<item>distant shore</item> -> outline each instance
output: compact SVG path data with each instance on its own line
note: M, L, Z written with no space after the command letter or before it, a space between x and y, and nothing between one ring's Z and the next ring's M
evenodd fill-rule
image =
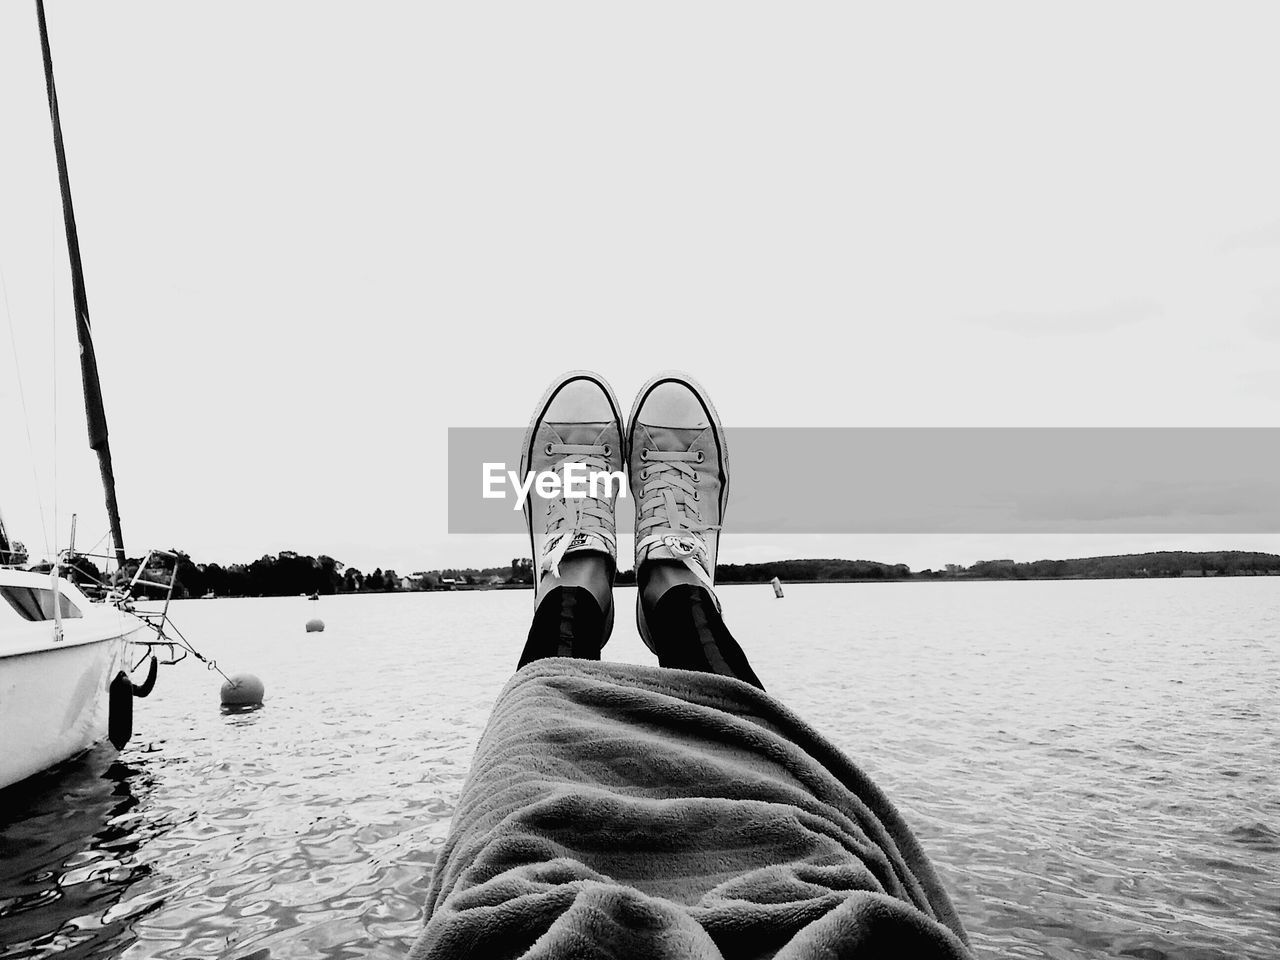
M923 577L916 575L902 578L795 579L779 580L786 586L804 584L836 584L969 582L1122 580L1182 579L1183 575L1152 577L1138 577L1126 575L1010 577L987 576ZM429 588L412 592L434 592L486 590L533 590L533 583L501 583L497 584L462 584L447 588ZM743 585L768 585L768 581L716 578L716 586ZM1280 576L1280 569L1265 573L1243 573L1222 575L1227 578L1246 576ZM635 586L634 577L615 581L615 586ZM1205 577L1198 574L1187 574L1186 579L1213 579L1219 575L1213 574ZM379 593L407 592L383 590Z
M949 564L940 569L911 570L907 565L865 560L825 559L798 559L749 564L720 563L716 570L718 584L766 584L776 578L784 584L809 583L946 582L1017 580L1155 579L1251 576L1280 576L1280 555L1245 551L1164 551L1147 553L1024 562L1005 559L981 561L968 566ZM403 575L377 567L368 575L329 556L313 557L285 551L244 564L199 564L182 551L176 551L177 581L174 598L328 595L488 589L530 589L534 581L532 560L518 557L503 567L430 570ZM63 568L88 588L104 577L89 557L74 557ZM635 570L619 570L615 583L622 586L635 584ZM123 575L131 579L141 561L126 563ZM150 596L144 587L136 595Z
M797 585L855 585L897 583L919 583L960 582L964 583L1017 582L1063 582L1125 580L1174 580L1182 577L1137 577L1117 576L1041 577L1010 578L982 576L925 578L917 576L902 578L818 579L794 579L779 581L786 587ZM460 584L450 587L434 587L392 590L338 592L321 596L364 596L421 593L493 591L532 591L532 583L498 583L494 584ZM224 596L198 597L188 595L183 599L254 599L271 598L290 595L267 595L229 594ZM717 579L716 586L768 586L768 582ZM1227 580L1242 576L1280 576L1278 571L1271 573L1226 575ZM619 581L614 584L620 587L634 586L634 580ZM1213 576L1207 578L1198 576L1193 579L1218 579Z

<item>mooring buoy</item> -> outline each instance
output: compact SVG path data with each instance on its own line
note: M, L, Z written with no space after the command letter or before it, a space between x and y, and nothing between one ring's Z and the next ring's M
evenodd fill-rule
M253 674L241 673L231 676L221 687L221 704L230 707L247 707L261 705L265 690L263 682Z
M314 618L307 621L306 626L306 632L323 632L325 628L324 621L318 618Z

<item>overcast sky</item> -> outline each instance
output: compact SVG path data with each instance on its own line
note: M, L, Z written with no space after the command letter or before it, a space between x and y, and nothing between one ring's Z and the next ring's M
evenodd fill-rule
M448 537L444 469L448 426L522 426L547 382L565 368L595 368L611 379L624 405L653 370L687 368L709 388L726 423L744 426L1276 426L1280 392L1280 59L1274 55L1280 12L1273 4L744 4L98 3L51 0L48 17L128 550L178 545L200 560L237 561L288 548L401 570L504 562L529 550L523 537ZM12 533L38 552L54 541L54 373L57 369L57 539L65 544L70 512L81 513L78 546L88 547L106 531L80 403L70 294L33 4L0 4L0 263L27 400L23 415L5 316L0 322L0 508ZM1181 546L1280 549L1280 537L733 537L731 511L722 560L841 555L928 566L1008 555L1022 559ZM812 464L783 463L803 497Z

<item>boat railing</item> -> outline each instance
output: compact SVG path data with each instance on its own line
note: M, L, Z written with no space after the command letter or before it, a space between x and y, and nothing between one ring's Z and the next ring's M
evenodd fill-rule
M204 660L185 639L169 616L169 609L178 580L179 555L171 550L150 549L126 587L107 596L110 602L146 623L155 634L154 638L131 640L132 645L145 648L142 659L149 655L159 656L157 648L164 648L168 655L159 661L166 666L180 662L191 652ZM160 610L144 609L136 606L134 601L155 601L161 599L164 604ZM162 592L162 597L146 596L144 590L157 590Z
M153 655L161 665L171 665L182 662L191 654L208 668L226 677L215 660L203 656L186 638L170 616L169 609L178 581L180 555L169 550L151 549L124 586L121 571L103 581L75 564L75 557L113 561L115 556L90 553L68 555L62 565L63 570L73 570L92 583L100 599L143 622L151 630L146 639L130 639L130 645L143 651L132 669L136 669ZM136 603L163 601L160 610L139 607ZM163 590L163 597L146 596L145 591Z

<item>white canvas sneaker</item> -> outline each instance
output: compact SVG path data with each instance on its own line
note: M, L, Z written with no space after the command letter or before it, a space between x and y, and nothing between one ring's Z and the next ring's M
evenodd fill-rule
M538 403L523 441L520 476L548 471L564 477L566 463L583 464L582 474L596 471L621 474L624 467L623 431L618 403L611 388L600 375L586 371L570 371L553 382ZM595 489L599 496L570 497L563 494L545 499L532 487L524 505L535 571L535 605L538 584L546 573L559 577L559 564L566 555L587 551L606 554L616 570L616 538L615 503L622 486L617 481L607 487L602 481Z
M639 575L642 564L656 559L683 563L714 597L714 583L719 537L728 495L729 475L727 448L720 420L706 392L696 381L680 372L659 373L641 388L632 408L627 428L629 481L636 512L635 539L635 569ZM637 596L637 623L642 638L653 651L638 591Z

